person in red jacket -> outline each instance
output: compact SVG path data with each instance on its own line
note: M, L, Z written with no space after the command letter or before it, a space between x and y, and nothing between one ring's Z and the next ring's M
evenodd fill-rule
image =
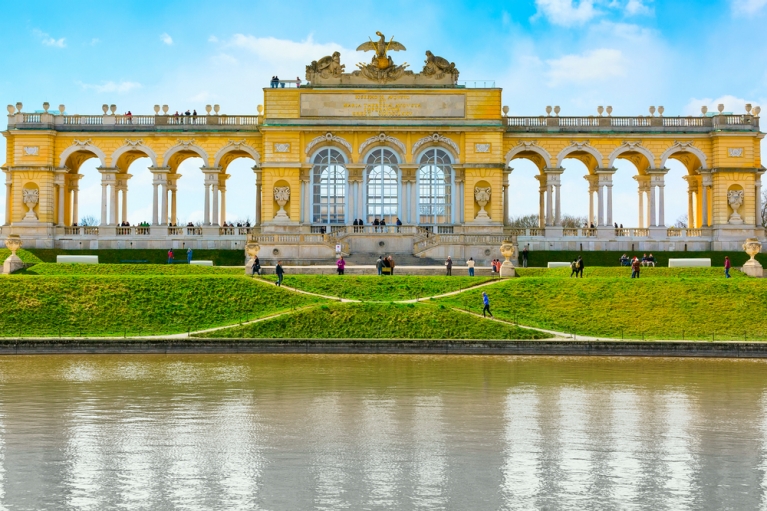
M337 261L337 269L338 275L344 275L345 262L343 256L341 256Z
M730 273L731 264L730 260L728 256L725 256L724 266L725 270L725 276L726 278L730 278Z

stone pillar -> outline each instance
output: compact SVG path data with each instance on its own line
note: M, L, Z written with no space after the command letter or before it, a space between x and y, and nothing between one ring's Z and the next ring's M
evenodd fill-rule
M107 184L102 182L101 214L100 225L103 226L107 226ZM76 217L73 218L73 223L76 222Z
M706 227L710 225L708 214L708 186L702 185L701 187L702 191L702 205L701 226Z
M632 178L637 181L638 185L639 203L639 228L645 228L649 227L647 220L646 208L644 203L645 193L649 193L650 181L651 177L648 175L637 175Z
M613 218L612 195L612 183L611 181L606 184L607 190L607 218L606 222L608 226L613 225Z
M603 191L604 187L603 183L598 183L597 188L597 194L598 206L597 208L598 212L597 227L600 227L604 225L604 210L603 203L604 205L603 196Z
M650 227L654 227L657 226L656 219L656 212L655 189L655 184L651 182L649 190L649 197L650 219Z
M510 175L513 169L509 167L505 167L503 174L503 225L508 227L511 223L510 212L510 186L509 181ZM557 197L559 191L557 188Z
M762 227L761 216L761 211L762 207L761 198L761 173L758 172L756 175L755 184L755 220L754 222L756 227Z
M162 189L167 203L167 192L166 185L168 181L168 176L171 169L168 167L149 167L150 172L153 174L153 194L152 225L156 226L160 224L160 202L158 194L160 189ZM167 208L166 211L166 219L164 223L167 223Z
M259 166L254 166L252 169L255 175L255 212L254 225L260 225L262 216L261 213L261 186L262 174Z
M121 222L127 222L128 215L128 211L127 202L128 198L127 193L127 189L123 189L122 192L122 207Z
M175 185L171 189L171 223L177 226L177 189Z
M159 218L158 211L158 202L159 198L158 193L159 182L153 182L153 189L152 196L153 200L152 211L152 225L157 226Z
M546 214L545 225L550 226L554 225L553 220L553 211L552 213L553 205L553 190L554 186L551 184L547 184L546 189Z
M226 221L226 180L231 176L227 174L221 174L219 179L219 183L218 187L220 192L220 223L223 225Z
M118 191L115 183L113 182L110 186L110 225L118 225Z
M561 185L559 184L554 185L555 189L555 212L554 225L561 225L561 206L560 195Z
M161 200L161 213L160 224L167 227L168 221L168 210L169 212L168 203L168 191L167 180L161 184L161 191L162 195Z
M73 191L73 198L72 213L73 217L72 219L72 223L78 223L79 207L79 185L76 180L72 189ZM77 177L78 181L81 176L78 175Z
M204 186L205 187L204 206L204 225L206 226L210 225L210 184L206 182Z
M688 183L688 220L687 224L688 228L694 228L693 205L693 190L690 183Z
M546 224L545 209L545 202L546 180L546 174L536 175L535 177L539 182L539 228L544 228Z
M58 220L57 225L61 226L65 225L64 209L65 199L65 189L66 187L64 183L58 185Z
M12 222L11 214L12 208L12 183L6 181L6 201L5 203L6 207L5 216L5 220L4 225L10 225ZM6 175L10 178L10 172Z

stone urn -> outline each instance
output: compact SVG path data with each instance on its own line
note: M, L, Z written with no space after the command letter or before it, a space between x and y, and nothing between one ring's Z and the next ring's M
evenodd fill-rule
M748 275L754 277L763 277L763 266L755 259L755 255L760 253L762 245L760 241L756 238L748 238L742 246L744 250L751 258L743 265L742 271Z
M23 219L23 221L38 221L38 218L34 211L35 206L39 203L39 190L35 188L33 189L28 189L24 188L26 189L22 189L22 196L24 205L28 208L28 212Z
M491 220L485 209L485 207L490 200L491 196L491 187L475 187L475 200L480 207L480 210L475 218L475 222L480 223L487 223Z
M515 277L516 275L515 268L511 259L513 256L515 251L515 247L511 241L504 241L500 248L501 253L505 259L501 266L500 273L501 278L509 277Z
M245 270L245 275L252 275L252 269L255 262L255 259L260 249L260 245L254 240L250 240L245 246L245 251L247 259Z
M729 190L727 194L728 202L734 213L730 216L729 221L730 224L742 224L743 222L742 217L738 213L738 211L742 205L744 200L744 190Z
M23 263L16 253L16 251L22 247L22 241L19 236L12 234L5 240L5 246L11 251L11 255L6 259L3 265L3 274L9 274L23 268Z
M281 187L274 187L274 198L280 208L276 214L274 218L274 222L288 222L289 218L284 208L290 198L290 187L286 186Z

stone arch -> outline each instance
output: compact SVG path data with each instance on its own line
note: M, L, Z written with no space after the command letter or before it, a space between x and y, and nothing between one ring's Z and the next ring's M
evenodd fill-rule
M406 163L406 147L404 143L398 139L383 132L379 134L368 138L359 145L358 152L361 156L360 162L364 162L370 153L376 148L385 147L390 149L398 156L400 163Z
M106 155L101 149L94 145L89 140L85 142L74 141L76 142L74 144L66 149L61 153L59 167L63 167L67 166L66 163L69 157L79 152L89 152L96 156L100 161L102 167L106 167Z
M650 150L642 146L638 143L623 143L609 154L609 168L614 168L614 160L624 155L623 158L629 160L641 172L650 169L655 169L655 156Z
M690 143L684 143L676 142L662 154L660 158L660 164L661 168L665 167L665 164L668 158L673 157L681 161L687 167L689 172L691 173L699 168L707 168L707 158L705 153ZM697 157L697 162L692 159L682 158L679 153L684 153L687 155ZM699 164L697 168L695 164Z
M438 147L447 151L453 159L454 164L460 164L460 150L457 144L451 139L438 133L435 133L424 137L414 143L411 151L414 156L414 162L418 161L423 153L430 148Z
M541 171L545 168L552 168L551 155L542 147L532 144L521 143L506 153L505 158L506 165L509 166L512 160L518 158L524 158L529 160L536 164Z
M163 166L167 166L170 164L170 160L176 153L195 153L196 156L202 158L206 167L210 163L208 154L204 149L194 143L194 139L188 142L178 141L180 142L167 150L163 156Z
M148 157L152 162L152 166L157 166L157 155L153 150L140 141L137 144L127 143L114 151L111 158L112 165L116 167L120 158L125 155L131 153L143 153L143 156L134 155L137 156L127 161L127 164L124 169L126 172L133 160L143 157Z
M603 156L597 149L589 145L588 141L582 143L574 142L570 145L564 148L556 157L557 166L561 166L563 160L572 154L572 158L578 159L586 165L590 172L594 172L596 168L601 167L603 160Z
M352 145L345 139L335 135L331 132L329 132L313 139L308 143L305 149L305 154L310 155L308 162L312 161L313 156L317 151L312 149L317 145L328 146L338 149L343 153L350 163L353 162L353 154Z
M260 165L261 161L260 153L252 147L246 144L244 140L239 142L235 142L230 140L228 144L221 148L214 156L213 167L225 167L234 159L238 157L249 157L253 159L256 165ZM224 158L231 155L231 153L238 153L234 158ZM224 159L224 165L222 165L222 159Z

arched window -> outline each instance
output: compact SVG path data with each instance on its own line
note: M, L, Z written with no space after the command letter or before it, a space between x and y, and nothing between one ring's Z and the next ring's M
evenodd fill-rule
M367 185L367 216L366 223L371 223L376 219L380 220L385 219L387 224L395 224L398 213L398 159L394 152L385 148L378 148L368 156L366 163Z
M347 175L344 155L339 151L332 148L326 148L317 153L313 160L312 181L313 192L312 215L312 223L331 224L344 224Z
M451 223L451 203L453 175L452 161L448 153L442 149L432 148L422 155L419 162L418 181L419 205L419 224L438 224Z

